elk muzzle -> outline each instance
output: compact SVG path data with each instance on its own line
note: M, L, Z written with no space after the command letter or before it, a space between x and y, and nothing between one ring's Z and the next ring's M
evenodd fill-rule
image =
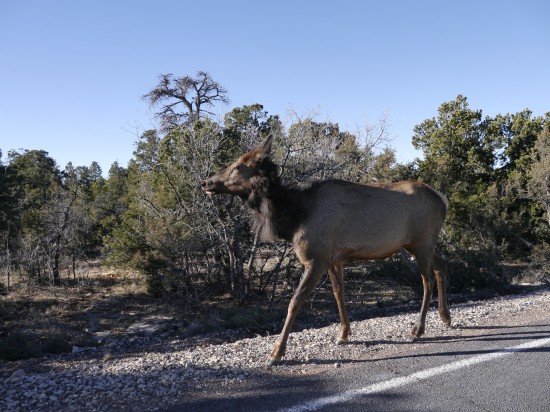
M216 179L217 175L214 175L204 180L201 184L203 190L206 194L210 195L214 195L219 193L219 188L220 184L219 179Z

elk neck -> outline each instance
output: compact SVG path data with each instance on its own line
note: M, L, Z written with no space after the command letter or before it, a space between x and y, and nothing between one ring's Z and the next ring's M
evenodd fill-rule
M258 231L262 241L270 241L280 239L291 241L295 232L304 222L307 216L306 198L303 190L284 186L278 174L278 167L267 157L261 163L258 168L260 174L254 178L254 184L247 201L253 212L253 228Z

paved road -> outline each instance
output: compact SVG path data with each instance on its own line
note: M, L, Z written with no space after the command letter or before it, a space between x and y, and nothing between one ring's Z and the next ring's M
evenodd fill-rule
M550 311L549 307L548 316L544 314L534 322L520 325L472 327L454 331L448 337L426 338L414 344L406 344L376 356L339 365L305 365L304 375L286 374L282 366L275 374L266 372L266 379L217 391L208 399L191 398L173 410L206 411L269 411L284 410L293 411L310 410L333 411L501 411L550 411Z

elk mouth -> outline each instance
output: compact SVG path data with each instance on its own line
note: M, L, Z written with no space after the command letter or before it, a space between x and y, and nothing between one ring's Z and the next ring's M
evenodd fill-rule
M214 182L209 179L207 179L201 183L202 188L205 193L210 196L212 196L218 194L218 192L215 187L216 186L215 182Z

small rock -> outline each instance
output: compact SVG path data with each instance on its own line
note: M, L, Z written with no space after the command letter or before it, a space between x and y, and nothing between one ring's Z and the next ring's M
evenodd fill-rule
M83 347L73 346L71 352L74 353L78 353L90 351L94 351L98 350L94 347Z
M14 382L18 381L27 375L23 369L17 369L7 380L7 382Z

